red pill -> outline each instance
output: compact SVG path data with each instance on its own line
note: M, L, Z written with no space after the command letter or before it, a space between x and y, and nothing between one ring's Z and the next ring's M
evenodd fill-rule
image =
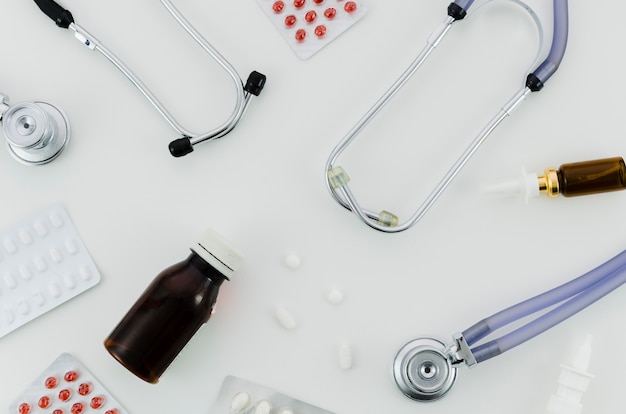
M63 410L59 409L56 409L52 411L52 414L64 414Z
M279 0L274 2L272 8L275 13L280 13L284 9L285 5L283 1L282 1Z
M337 11L334 7L329 7L331 8L327 8L324 12L324 16L329 19L333 19L336 15Z
M51 401L49 397L47 396L42 396L38 401L38 406L41 408L46 408L50 405Z
M18 413L21 414L26 414L30 413L31 408L29 404L25 403L23 403L19 405L18 409Z
M295 8L299 9L303 7L305 4L305 0L294 0L293 4Z
M58 382L56 378L54 377L49 377L45 380L44 384L47 389L52 389L56 387Z
M92 389L92 387L91 383L81 383L78 388L78 393L83 396L84 396L90 393Z
M71 382L75 381L78 377L78 373L75 371L68 371L64 376L65 381L70 382Z
M105 399L103 396L97 396L92 398L90 404L91 408L96 409L100 408L104 405Z
M324 0L315 0L313 1L317 4L321 4L324 3Z
M117 409L109 409L111 410L107 410L104 414L119 414L119 410Z
M301 42L305 40L307 34L305 30L304 29L300 29L296 31L295 37L296 41Z
M291 27L294 26L297 20L297 19L295 15L289 15L285 17L285 24L287 27Z
M313 10L309 10L305 15L305 21L309 23L311 23L315 21L317 17L317 13Z
M344 10L348 13L352 13L357 10L357 6L356 2L352 1L348 1L344 6Z
M324 36L326 34L327 30L327 29L325 25L319 25L315 28L314 32L316 36L320 38Z
M64 389L60 391L58 397L60 400L64 402L70 399L71 395L71 393L68 389Z
M71 413L74 414L81 414L84 410L84 406L82 403L78 402L79 403L74 403L71 408Z

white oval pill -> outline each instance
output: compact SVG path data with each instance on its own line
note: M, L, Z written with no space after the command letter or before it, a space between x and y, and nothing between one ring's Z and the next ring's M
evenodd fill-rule
M244 392L238 392L233 398L231 402L231 412L237 414L242 413L248 409L251 402L251 397L248 393Z
M61 295L61 291L59 285L55 282L50 282L48 286L48 289L52 297L56 298L60 296Z
M277 410L277 414L294 414L293 410L292 409L283 407Z
M38 235L43 237L47 235L48 233L48 231L44 223L40 221L38 221L33 224L33 225Z
M59 263L63 260L63 258L59 250L55 248L51 248L49 251L49 254L53 262L58 264Z
M55 212L54 212L50 214L49 218L54 227L59 228L63 226L63 221L60 215Z
M78 249L78 248L75 242L71 239L67 239L64 244L67 252L73 255L73 254L77 253Z
M12 273L6 273L3 278L6 286L10 289L15 289L17 286L17 282L15 279L15 278Z
M274 313L277 320L281 325L284 328L288 330L292 330L296 328L296 322L292 314L288 312L285 308L281 307L276 307Z
M333 289L329 291L327 298L330 303L335 304L339 304L343 302L344 298L344 293L337 289Z
M290 254L286 256L284 260L285 266L289 268L290 269L294 270L300 267L301 263L301 262L300 258L296 255L294 254Z
M13 240L14 239L8 238L7 237L4 241L4 246L7 252L12 254L16 252L17 250L17 246Z
M29 232L25 230L23 230L19 232L19 237L23 244L30 245L32 242L32 238Z
M76 286L76 280L74 276L70 274L66 274L63 276L63 280L66 286L70 289L74 289Z
M268 414L271 412L272 406L268 401L260 401L255 408L254 413L255 414Z
M32 273L30 269L25 265L23 265L19 267L19 272L21 276L24 280L30 280L32 277Z

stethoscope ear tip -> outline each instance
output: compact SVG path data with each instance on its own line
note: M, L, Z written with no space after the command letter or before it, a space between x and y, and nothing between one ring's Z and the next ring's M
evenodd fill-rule
M257 96L260 94L264 87L267 79L265 75L260 73L254 70L249 76L246 82L244 89L251 94Z
M184 138L177 139L173 141L169 144L169 150L172 156L177 157L181 157L193 151L193 146L190 141L189 137L182 137Z

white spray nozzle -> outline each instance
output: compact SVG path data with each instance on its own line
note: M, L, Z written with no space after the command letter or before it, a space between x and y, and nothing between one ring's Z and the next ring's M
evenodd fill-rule
M546 411L547 414L580 414L582 410L582 405L580 402L584 393L587 389L593 375L587 372L591 355L591 347L592 335L587 335L583 343L575 356L571 365L561 364L561 373L559 377L559 385L556 393L552 395L548 403Z
M538 175L535 173L528 173L524 167L522 167L520 177L519 179L501 183L484 186L482 188L482 193L497 196L505 196L520 195L524 197L526 203L528 203L529 198L539 196L540 192L538 182Z

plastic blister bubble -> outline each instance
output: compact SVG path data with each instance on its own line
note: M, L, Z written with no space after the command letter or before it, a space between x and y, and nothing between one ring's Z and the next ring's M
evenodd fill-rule
M55 204L40 210L0 231L0 337L1 337L76 296L99 283L100 275L92 259L68 215L61 205Z
M342 0L257 0L263 10L296 54L303 59L309 58L345 31L363 17L368 10L363 0L350 1Z
M246 380L232 376L225 377L225 379L217 399L210 414L293 414L297 413L318 414L335 414L331 412L281 393L265 386L250 382Z
M64 353L59 356L41 375L11 403L9 410L10 414L48 413L53 414L126 414L127 412L81 363L70 354Z

